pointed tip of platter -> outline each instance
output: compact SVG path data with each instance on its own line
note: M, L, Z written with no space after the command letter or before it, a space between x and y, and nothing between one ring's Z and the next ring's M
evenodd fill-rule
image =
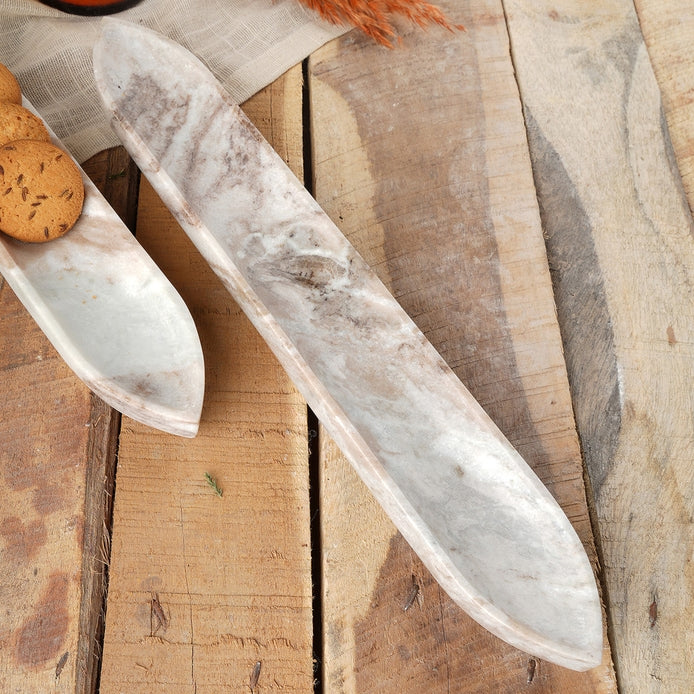
M585 671L601 665L603 655L603 617L601 603L593 568L582 542L565 513L543 484L506 440L499 437L478 442L476 459L468 461L464 475L449 474L430 478L417 473L416 484L427 485L427 502L412 508L403 493L407 480L389 490L398 503L391 510L391 516L412 547L452 599L484 628L525 653L576 671ZM385 485L395 484L386 478Z
M585 611L587 618L587 625L584 630L583 624L573 628L579 632L567 634L567 645L565 651L560 651L555 662L563 660L566 667L578 671L586 671L600 666L603 659L603 613L600 599L596 588L587 605Z
M534 591L535 605L531 610L534 614L531 628L521 621L516 625L517 645L523 650L555 664L577 671L586 671L599 666L603 658L603 613L597 585L592 567L578 537L574 535L575 545L572 552L569 547L564 562L553 563L556 574L547 573L538 581ZM506 634L508 642L514 643L514 635Z
M204 394L204 369L201 357L182 370L167 372L163 371L137 376L129 375L97 380L88 384L93 391L107 403L123 414L143 424L167 433L188 438L194 438L198 432Z
M546 576L536 581L536 588L519 590L518 599L506 604L499 601L495 604L489 602L473 589L474 597L470 597L470 586L465 587L463 596L454 585L444 586L455 601L478 622L492 633L527 654L572 670L582 672L600 666L603 659L603 618L601 604L592 571L589 566L582 576L557 576L554 582Z
M601 665L603 658L603 628L602 609L596 592L594 598L586 596L577 598L576 612L582 612L582 619L578 621L569 617L561 621L561 615L557 615L561 629L549 640L546 635L529 634L519 646L523 650L540 658L569 669L580 672L588 671Z
M478 591L473 590L474 596L467 592L470 587L466 587L467 595L461 595L454 585L448 584L438 575L439 581L455 602L483 627L504 641L529 655L574 671L583 672L600 666L603 660L603 620L601 603L597 591L586 585L583 590L576 590L571 598L566 599L566 589L561 590L564 610L552 594L554 586L548 584L546 579L537 582L537 588L531 597L526 590L522 595L522 612L535 612L530 619L518 614L518 604L512 605L492 604L482 597Z
M592 648L586 650L580 649L568 653L565 662L565 666L570 669L580 672L584 672L598 667L602 664L603 656L603 644L602 638L594 644Z
M146 27L114 17L109 16L101 19L98 36L93 48L93 70L103 98L106 93L114 96L118 93L120 69L127 73L129 65L118 58L122 55L122 46L129 45L134 41L145 42L153 38L158 42L165 43L176 46L174 42ZM143 60L148 59L146 50L139 57Z
M504 535L479 537L466 549L461 546L459 553L465 555L464 560L443 564L425 549L420 547L420 555L430 567L452 599L485 628L503 640L528 654L575 671L586 671L599 666L603 659L603 611L593 569L581 542L567 518L553 500L546 497L547 505L544 509L540 497L515 518L515 524L505 526ZM523 504L516 498L516 511ZM529 518L534 518L534 524L524 522ZM497 505L496 514L504 515Z
M578 644L573 647L569 644L563 644L556 651L550 643L549 647L549 653L543 658L547 661L578 672L584 672L600 666L603 659L603 643L601 638L590 645ZM538 657L543 657L541 652Z
M98 37L94 44L92 53L93 61L93 70L101 97L105 102L105 106L109 107L107 100L114 97L118 89L118 85L112 80L114 63L117 65L118 47L125 39L123 32L132 31L136 28L116 18L105 17L100 20Z

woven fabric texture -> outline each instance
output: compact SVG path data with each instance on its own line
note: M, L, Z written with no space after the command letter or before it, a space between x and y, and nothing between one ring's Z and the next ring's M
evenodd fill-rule
M144 0L139 5L113 16L147 26L171 38L190 50L207 65L237 102L241 103L328 41L346 31L346 27L337 27L322 21L295 0ZM15 74L26 96L78 161L84 161L95 153L119 143L110 128L95 86L92 71L92 48L98 34L100 19L67 14L48 7L35 0L0 0L0 60Z

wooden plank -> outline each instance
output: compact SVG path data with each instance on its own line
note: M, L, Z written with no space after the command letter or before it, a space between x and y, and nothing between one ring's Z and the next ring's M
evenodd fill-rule
M0 691L94 693L98 670L99 642L105 584L104 561L108 552L108 520L119 415L93 395L71 372L4 281L0 277L0 370L2 374L2 397L0 401L0 559L0 602L3 606L3 618L0 624ZM128 157L120 149L101 154L83 166L123 219L128 220L135 201L129 193L132 171L127 168Z
M0 627L0 690L5 691L74 691L77 674L82 549L88 440L91 424L91 399L89 391L69 370L5 283L0 280L0 354L3 378L0 416L1 466L0 491L3 501L0 513L0 600L3 606L3 617Z
M694 63L691 59L691 48L694 43L694 14L690 0L669 0L665 3L654 0L634 0L641 28L661 93L670 136L690 208L694 211Z
M187 301L198 327L206 360L206 392L199 435L194 439L182 439L154 431L123 418L115 501L112 558L100 692L147 692L151 691L213 693L276 690L305 693L313 688L312 610L306 405L257 333L147 184L141 187L137 237ZM302 165L301 106L301 70L297 67L244 106L300 176ZM219 497L205 479L208 472L223 491Z
M551 489L575 525L594 561L595 553L584 490L582 463L575 427L521 111L501 2L478 0L467 3L441 3L453 20L468 26L467 34L407 31L403 47L389 52L352 33L312 55L309 70L316 197L470 389ZM518 692L531 682L536 692L616 692L607 644L602 666L582 675L542 662L499 641L469 619L438 587L330 442L321 437L321 523L323 540L324 692Z
M117 450L121 419L120 413L108 406L96 396L92 396L91 419L93 423L87 451L89 463L87 469L85 495L85 527L83 543L82 582L82 597L79 616L80 621L79 662L75 691L79 694L97 692L104 626L105 606L108 579L107 568L110 556L110 542ZM115 147L99 153L83 164L84 169L129 229L135 230L139 181L139 171L123 147Z
M694 282L693 226L663 117L661 98L632 3L627 0L588 3L509 0L505 3L520 89L525 107L534 172L556 288L556 295L578 425L595 499L614 659L621 688L629 693L694 691L691 621L694 616L692 552L694 548L691 452L694 448L691 391L694 370L692 286Z

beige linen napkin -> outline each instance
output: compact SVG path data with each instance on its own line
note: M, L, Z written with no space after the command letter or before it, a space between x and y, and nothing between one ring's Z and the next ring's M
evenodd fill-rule
M173 39L196 54L219 79L235 100L240 103L265 86L326 42L348 30L322 21L295 0L144 0L139 5L114 16L150 27ZM102 149L119 144L102 109L92 73L91 53L101 19L65 14L33 0L0 0L0 59L16 76L25 94L76 158L82 162Z

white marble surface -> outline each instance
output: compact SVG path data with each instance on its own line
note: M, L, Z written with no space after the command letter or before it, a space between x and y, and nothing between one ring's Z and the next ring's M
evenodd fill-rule
M136 420L171 433L191 437L197 433L204 392L204 366L200 341L191 315L175 289L143 249L84 172L85 200L81 218L65 236L47 243L29 245L0 233L0 272L67 364L84 383L112 407ZM64 147L52 132L55 145ZM36 113L26 98L24 105Z
M95 75L107 108L114 113L113 126L136 161L197 246L270 345L306 399L392 519L449 595L488 630L533 655L579 670L596 666L601 661L602 633L601 611L592 569L580 541L559 506L354 249L202 65L185 50L145 29L107 18L95 50Z

